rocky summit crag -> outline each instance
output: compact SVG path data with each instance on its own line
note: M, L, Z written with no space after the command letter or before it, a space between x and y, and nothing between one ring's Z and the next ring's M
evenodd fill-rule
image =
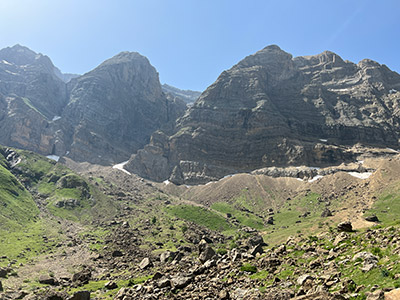
M172 182L194 184L219 179L228 174L251 171L262 167L299 165L324 166L355 160L357 155L348 148L357 145L395 148L399 146L399 125L400 75L379 63L366 59L357 64L341 59L337 54L327 51L315 56L294 57L273 44L244 59L227 71L223 72L177 123L175 134L169 135L159 131L152 135L150 144L131 158L125 169L148 178L160 181L168 179Z
M186 106L180 99L167 99L161 88L157 73L146 58L135 52L123 52L104 62L92 71L81 76L70 74L63 74L54 66L49 58L20 45L0 50L0 143L7 145L28 149L46 155L68 156L76 160L102 164L108 164L127 160L133 152L141 148L147 143L152 132L162 128L167 132L172 128L177 117L183 114Z

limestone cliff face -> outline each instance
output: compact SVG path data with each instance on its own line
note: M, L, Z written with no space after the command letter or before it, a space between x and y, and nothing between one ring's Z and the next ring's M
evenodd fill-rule
M137 53L123 52L106 61L92 71L80 77L74 75L65 77L52 63L48 57L34 52L26 47L18 45L0 50L0 144L32 150L45 155L53 154L61 156L68 156L78 161L88 161L93 163L110 164L126 160L138 149L143 147L149 140L151 133L161 128L168 133L174 128L176 119L183 114L187 105L178 99L168 99L162 91L157 73L146 58Z
M385 66L369 60L364 60L357 64L344 61L337 55L328 51L314 56L294 58L276 46L270 46L252 55L247 57L229 70L222 73L214 84L205 91L190 109L178 122L175 134L166 136L160 133L153 135L150 144L133 156L126 168L143 176L157 180L169 179L177 183L198 183L216 179L233 172L250 171L260 167L298 165L324 166L350 160L354 158L345 148L358 143L369 145L387 147L398 147L399 133L399 125L400 75L391 71ZM158 166L154 172L154 165Z
M162 91L157 72L145 57L133 52L123 52L106 61L92 71L78 78L72 80L68 85L70 93L69 102L62 115L66 128L65 132L71 133L68 138L71 143L68 156L77 161L88 161L96 163L112 163L116 161L127 160L131 154L144 146L149 140L150 135L156 130L165 126L172 125L185 108L185 103L178 104L168 100Z

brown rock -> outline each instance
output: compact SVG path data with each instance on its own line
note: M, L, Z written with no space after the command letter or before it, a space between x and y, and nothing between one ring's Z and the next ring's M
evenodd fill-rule
M387 300L400 300L400 289L395 289L389 292L386 292L384 295L384 299Z

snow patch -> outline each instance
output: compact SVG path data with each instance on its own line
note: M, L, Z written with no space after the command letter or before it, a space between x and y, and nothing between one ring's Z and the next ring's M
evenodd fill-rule
M372 174L372 172L366 172L362 173L356 172L348 172L348 174L354 177L361 179L365 179L369 178Z
M52 120L52 121L56 121L62 118L60 117L62 116L54 116Z
M386 149L395 153L399 153L400 152L396 150L391 148L386 148Z
M12 65L12 64L5 60L2 60L1 62L8 65Z
M360 163L358 164L364 164L364 160L360 160L356 162Z
M323 142L327 142L329 140L325 139L319 139L319 141Z
M163 184L167 185L171 183L168 179L162 182L165 183Z
M129 162L127 161L120 163L113 166L114 169L117 169L122 171L129 175L131 175L131 173L123 168L125 164L126 165Z
M57 162L59 161L60 157L56 155L50 155L46 156L46 157Z
M321 178L325 176L319 175L316 176L311 179L307 181L309 182L313 182L316 181Z

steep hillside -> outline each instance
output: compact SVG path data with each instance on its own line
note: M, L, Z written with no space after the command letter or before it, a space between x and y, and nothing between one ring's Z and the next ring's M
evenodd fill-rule
M236 174L205 185L187 186L170 183L153 183L119 169L65 160L69 166L80 171L80 175L62 165L31 152L1 148L0 160L2 181L8 183L0 187L0 192L12 213L0 209L0 214L12 227L0 229L0 265L0 284L4 289L0 294L0 299L75 299L82 296L100 299L173 299L215 298L226 299L364 299L370 294L388 295L398 293L398 241L396 237L400 228L398 223L400 186L400 156L394 153L389 157L371 158L355 163L326 168L279 168L258 170L252 174Z
M247 57L229 70L222 73L178 122L176 132L172 135L157 133L153 136L149 145L132 157L126 169L145 177L160 181L168 179L177 183L202 183L217 179L232 173L247 172L263 167L274 166L306 165L320 167L356 160L356 156L348 148L358 144L372 146L398 148L398 143L400 75L371 60L364 60L356 64L341 59L338 55L327 51L315 56L294 58L276 46L269 46L254 54ZM155 172L152 164L158 167Z

